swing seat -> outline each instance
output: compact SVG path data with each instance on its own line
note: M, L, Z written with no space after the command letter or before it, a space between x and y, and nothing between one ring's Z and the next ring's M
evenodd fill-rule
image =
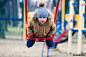
M53 38L35 38L35 41L38 42L46 42L46 40L51 40Z
M35 41L38 42L46 42L46 38L35 38Z
M26 40L30 39L31 40L35 40L37 42L46 42L46 40L50 40L54 38L53 37L51 38L30 38L26 37L29 38Z

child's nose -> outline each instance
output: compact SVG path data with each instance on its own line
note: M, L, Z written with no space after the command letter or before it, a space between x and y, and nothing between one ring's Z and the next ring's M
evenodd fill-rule
M42 21L44 19L42 16Z

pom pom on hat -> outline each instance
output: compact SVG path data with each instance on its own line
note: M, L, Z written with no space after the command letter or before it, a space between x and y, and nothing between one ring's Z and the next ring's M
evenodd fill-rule
M39 1L37 4L38 8L39 7L45 6L45 2L43 1Z
M45 6L45 2L41 1L39 3L38 1L37 7L38 5L37 17L37 18L42 17L48 17L49 16L47 8Z

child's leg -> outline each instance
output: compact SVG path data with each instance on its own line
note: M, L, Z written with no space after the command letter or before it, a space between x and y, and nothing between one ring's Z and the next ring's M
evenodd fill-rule
M46 43L48 47L53 47L54 45L52 38L51 40L46 40Z
M29 40L31 39L27 40L27 44L26 44L28 48L33 46L35 42L35 40Z

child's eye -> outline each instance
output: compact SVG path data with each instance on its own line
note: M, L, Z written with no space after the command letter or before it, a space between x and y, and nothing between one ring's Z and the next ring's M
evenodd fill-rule
M41 18L43 17L38 17Z
M42 17L45 18L47 17Z

